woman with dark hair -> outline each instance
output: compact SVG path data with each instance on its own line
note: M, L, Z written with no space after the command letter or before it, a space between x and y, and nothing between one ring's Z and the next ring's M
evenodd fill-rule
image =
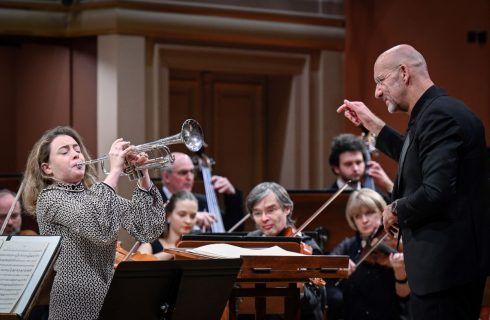
M180 191L174 194L173 194L166 206L166 214L167 228L160 238L151 243L144 243L139 247L138 252L146 254L151 254L160 260L170 260L174 258L174 255L163 251L166 248L175 248L177 244L181 239L183 234L187 234L191 232L197 220L198 201L191 191Z

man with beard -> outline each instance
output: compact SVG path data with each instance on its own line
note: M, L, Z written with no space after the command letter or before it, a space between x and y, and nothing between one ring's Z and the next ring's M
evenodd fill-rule
M369 159L368 151L365 142L358 137L352 134L340 134L333 139L329 161L332 171L337 177L336 181L331 185L330 190L335 191L341 188L350 180L350 184L347 190L358 190L365 187L373 189L373 186L369 186L368 180L374 181L374 189L383 195L390 194L393 188L393 183L378 162L372 160L366 163L366 159Z
M402 234L407 276L411 291L410 299L412 319L478 319L481 305L486 276L490 274L490 228L488 208L486 202L486 147L484 127L481 121L464 102L450 96L442 89L436 86L429 75L427 64L422 54L410 45L402 44L383 52L376 60L373 71L376 98L384 102L389 112L401 112L409 116L408 127L404 135L397 132L371 111L363 102L344 100L344 104L337 109L356 125L361 125L377 135L377 148L398 162L398 172L392 195L393 202L383 209L383 223L386 231L392 232L398 229Z

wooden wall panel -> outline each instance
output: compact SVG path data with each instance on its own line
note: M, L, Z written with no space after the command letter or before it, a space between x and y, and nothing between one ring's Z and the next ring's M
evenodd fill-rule
M220 175L225 175L237 186L243 191L248 193L256 184L263 181L264 175L264 131L266 127L264 121L264 110L263 101L264 89L262 85L257 84L215 82L213 90L214 111L212 136L214 155Z
M84 142L92 156L96 156L97 150L97 133L96 129L97 103L97 46L96 39L93 37L89 38L82 38L72 42L72 54L71 63L72 67L71 76L71 108L72 112L70 121L72 126L78 131L83 138Z
M384 103L374 98L373 64L378 55L392 46L403 43L411 44L424 55L427 61L430 75L435 83L445 89L448 93L465 101L482 120L486 128L488 146L490 142L490 97L488 93L490 66L490 48L488 43L467 43L467 31L484 31L488 33L490 25L490 2L483 0L476 0L466 5L456 2L445 2L443 6L440 3L420 0L410 1L394 1L376 0L366 1L346 0L346 14L345 81L346 99L364 101L375 112L391 125L403 132L407 126L408 118L402 114L389 114ZM396 163L383 155L379 160L391 176L395 176ZM358 129L345 120L345 131L358 133Z
M245 75L234 75L208 72L171 70L170 77L170 113L169 123L173 134L179 132L182 122L188 118L196 119L202 125L205 141L208 146L205 150L206 154L215 160L216 164L213 168L213 174L221 175L229 178L232 183L246 194L256 184L264 179L265 164L264 143L264 104L266 89L264 78ZM191 154L182 145L171 146L172 151L179 151ZM198 192L201 188L199 175L196 179L196 188Z
M95 40L86 38L69 41L47 41L27 39L18 39L0 47L0 94L1 104L0 133L2 137L3 153L11 156L0 159L0 173L19 174L24 171L27 157L34 143L45 130L60 125L72 125L82 134L90 150L96 150L95 132L96 106L95 98L96 94L96 65Z
M0 46L0 111L2 116L0 118L0 134L2 145L2 157L0 157L0 172L4 173L8 172L12 172L16 171L17 155L16 151L17 137L15 133L15 120L16 116L15 103L16 64L18 52L18 48L13 46ZM2 187L1 182L0 187Z
M55 126L70 124L70 64L70 53L68 48L60 45L38 44L25 44L20 51L18 59L16 90L16 103L17 112L15 133L17 137L17 170L23 171L28 154L34 143L44 131Z

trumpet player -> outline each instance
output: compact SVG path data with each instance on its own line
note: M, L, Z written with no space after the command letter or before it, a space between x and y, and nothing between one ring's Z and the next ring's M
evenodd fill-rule
M28 158L24 180L23 200L26 208L31 214L36 214L41 235L62 235L60 254L55 267L56 273L50 297L49 320L64 319L97 319L112 278L117 235L120 228L124 228L140 242L150 242L156 239L163 231L165 224L164 204L158 190L152 183L146 169L138 182L131 200L125 199L117 195L115 191L121 174L127 162L132 165L143 165L148 159L144 153L135 153L129 142L119 139L115 140L109 151L110 171L103 182L96 182L94 167L79 164L88 158L88 153L78 133L70 127L56 127L46 132L36 143L32 149Z

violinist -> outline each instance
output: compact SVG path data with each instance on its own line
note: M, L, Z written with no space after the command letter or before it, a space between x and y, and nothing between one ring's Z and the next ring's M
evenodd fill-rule
M181 239L183 234L187 234L191 232L196 222L197 218L198 203L196 198L190 191L180 191L174 194L173 194L166 206L166 218L167 226L164 232L160 238L151 243L144 243L139 247L138 252L145 254L149 254L153 255L160 260L171 260L175 257L172 254L164 252L164 248L175 248Z
M179 152L173 152L172 154L175 158L174 163L170 166L164 168L161 173L162 188L160 190L163 200L166 201L175 193L183 190L192 192L196 170L191 158L186 154ZM223 217L225 229L228 229L241 219L244 216L243 211L243 202L242 193L234 187L232 183L225 177L213 175L211 181L216 192L223 195L225 207ZM199 207L197 218L197 225L202 229L209 230L210 227L216 220L214 213L210 213L205 194L194 193L198 201Z
M347 190L356 190L366 187L373 188L369 185L374 184L374 188L379 192L388 200L387 194L391 194L393 187L393 182L388 176L379 163L373 160L367 161L370 158L366 144L361 138L352 134L341 134L333 138L331 148L331 152L329 158L329 163L333 172L337 177L336 181L331 186L329 190L336 191L349 181L353 181ZM371 179L373 183L368 183Z
M70 127L57 127L47 131L35 144L31 151L27 162L22 197L24 205L28 212L36 215L41 235L54 235L61 236L61 250L55 265L56 272L50 296L49 320L93 320L97 319L112 278L118 232L123 228L139 241L150 242L157 238L163 231L165 225L164 204L158 191L151 181L147 171L143 170L144 176L139 179L131 200L118 196L115 191L121 174L127 162L134 165L143 165L148 159L147 155L134 152L134 148L122 139L114 140L109 152L110 172L102 183L95 182L95 167L82 165L82 161L89 159L87 151L78 133Z
M292 234L296 231L292 214L294 205L286 190L279 184L272 182L263 182L254 187L246 198L246 208L253 218L258 229L248 234L248 236L288 236ZM301 302L301 320L322 320L324 315L326 300L326 290L324 286L309 282L299 287L303 290ZM322 254L318 245L311 237L303 236L303 243L312 248L313 254Z
M339 288L328 286L329 320L336 319L354 320L371 319L385 320L404 319L407 315L408 297L410 293L404 264L403 253L390 253L386 248L387 244L382 244L374 251L362 263L358 263L364 254L366 246L371 243L370 237L381 225L382 210L387 205L380 194L370 189L365 188L352 192L346 206L345 216L350 227L356 231L355 236L343 240L330 254L335 255L346 255L350 257L348 279L339 282ZM396 238L393 245L396 248Z

